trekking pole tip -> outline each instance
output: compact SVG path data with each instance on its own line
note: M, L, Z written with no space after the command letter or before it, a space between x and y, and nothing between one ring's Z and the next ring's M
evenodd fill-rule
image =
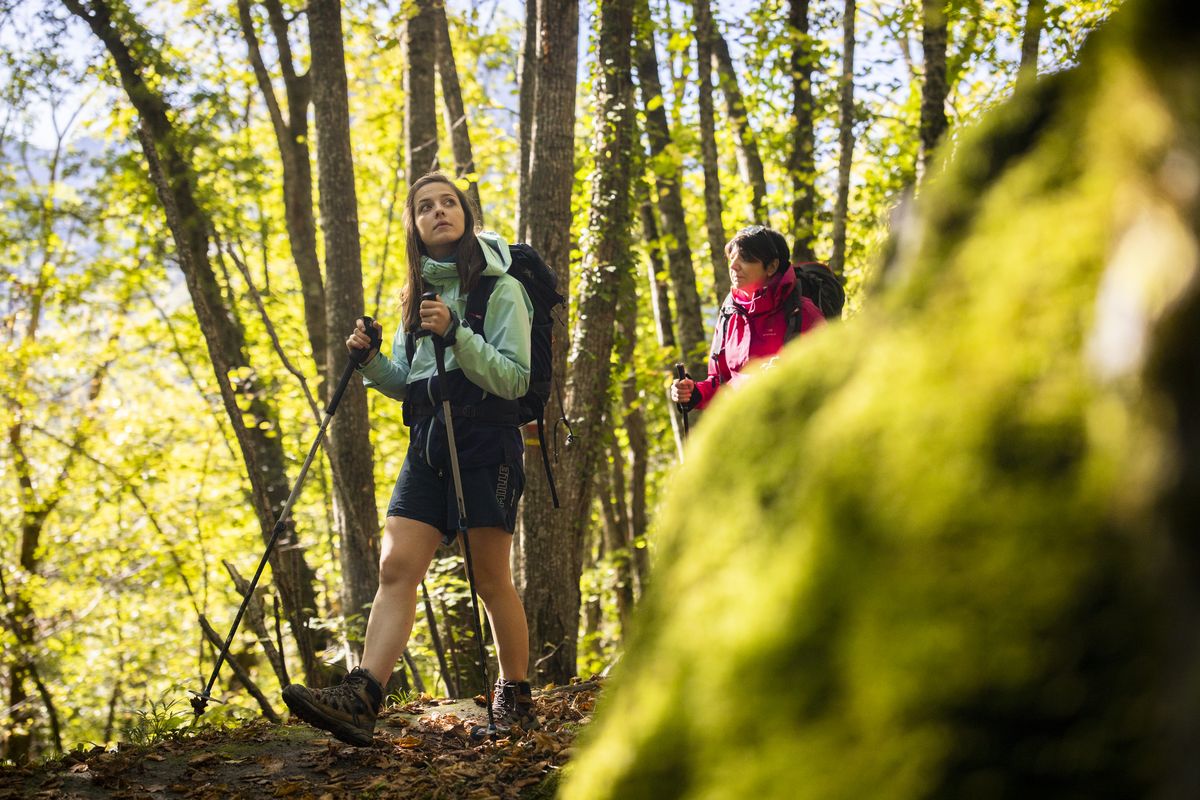
M198 719L206 710L208 702L211 701L219 703L223 702L207 693L188 690L188 693L192 695L190 702L194 712L195 719Z

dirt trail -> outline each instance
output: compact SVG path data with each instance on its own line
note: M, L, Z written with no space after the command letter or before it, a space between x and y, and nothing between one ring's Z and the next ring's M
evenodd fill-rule
M528 800L551 798L577 732L591 719L597 684L585 683L535 693L542 730L480 742L470 740L471 726L486 722L486 711L474 701L424 700L384 710L378 722L373 748L354 748L302 723L275 725L261 720L231 729L206 729L169 738L149 746L120 746L115 750L78 751L45 765L0 769L0 798L127 798L131 800L170 798L205 800L284 797L299 800L334 800L338 798L418 798Z

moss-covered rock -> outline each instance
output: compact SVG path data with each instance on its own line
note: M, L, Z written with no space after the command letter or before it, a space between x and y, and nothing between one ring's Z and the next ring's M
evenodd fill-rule
M1086 50L1080 68L1038 83L963 137L951 167L923 191L917 222L896 240L880 291L861 316L792 345L778 366L716 404L697 432L663 518L655 578L624 660L561 795L569 800L651 798L1198 797L1197 535L1200 531L1200 27L1190 2L1131 2Z

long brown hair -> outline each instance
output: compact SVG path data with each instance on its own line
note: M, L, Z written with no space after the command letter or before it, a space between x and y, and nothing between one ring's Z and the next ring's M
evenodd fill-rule
M416 229L414 199L418 191L426 185L437 182L444 183L454 191L464 214L464 232L456 247L456 264L460 283L465 293L474 288L486 264L481 245L477 239L476 214L466 194L454 184L450 178L439 172L430 172L417 179L409 189L404 207L403 220L406 238L408 281L401 294L402 317L405 330L414 330L420 326L419 299L425 288L421 273L422 257L429 254Z

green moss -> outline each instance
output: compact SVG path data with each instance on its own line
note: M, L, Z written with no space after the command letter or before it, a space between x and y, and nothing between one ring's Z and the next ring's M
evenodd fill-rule
M718 400L691 442L688 461L673 482L652 586L629 649L561 794L566 798L1094 797L1144 795L1164 782L1162 662L1168 651L1162 623L1171 603L1159 571L1163 532L1171 526L1156 503L1172 466L1171 424L1139 369L1142 363L1097 346L1114 320L1101 288L1120 270L1121 244L1150 225L1156 246L1140 252L1133 283L1134 333L1153 345L1157 316L1196 275L1194 198L1168 196L1159 185L1167 153L1200 161L1200 129L1176 93L1189 82L1150 71L1119 28L1090 48L1079 71L1050 79L963 137L954 165L925 189L918 247L900 248L886 288L851 322L803 339L747 389ZM1200 77L1194 53L1171 61L1174 71ZM1188 38L1182 31L1163 31L1159 49Z

